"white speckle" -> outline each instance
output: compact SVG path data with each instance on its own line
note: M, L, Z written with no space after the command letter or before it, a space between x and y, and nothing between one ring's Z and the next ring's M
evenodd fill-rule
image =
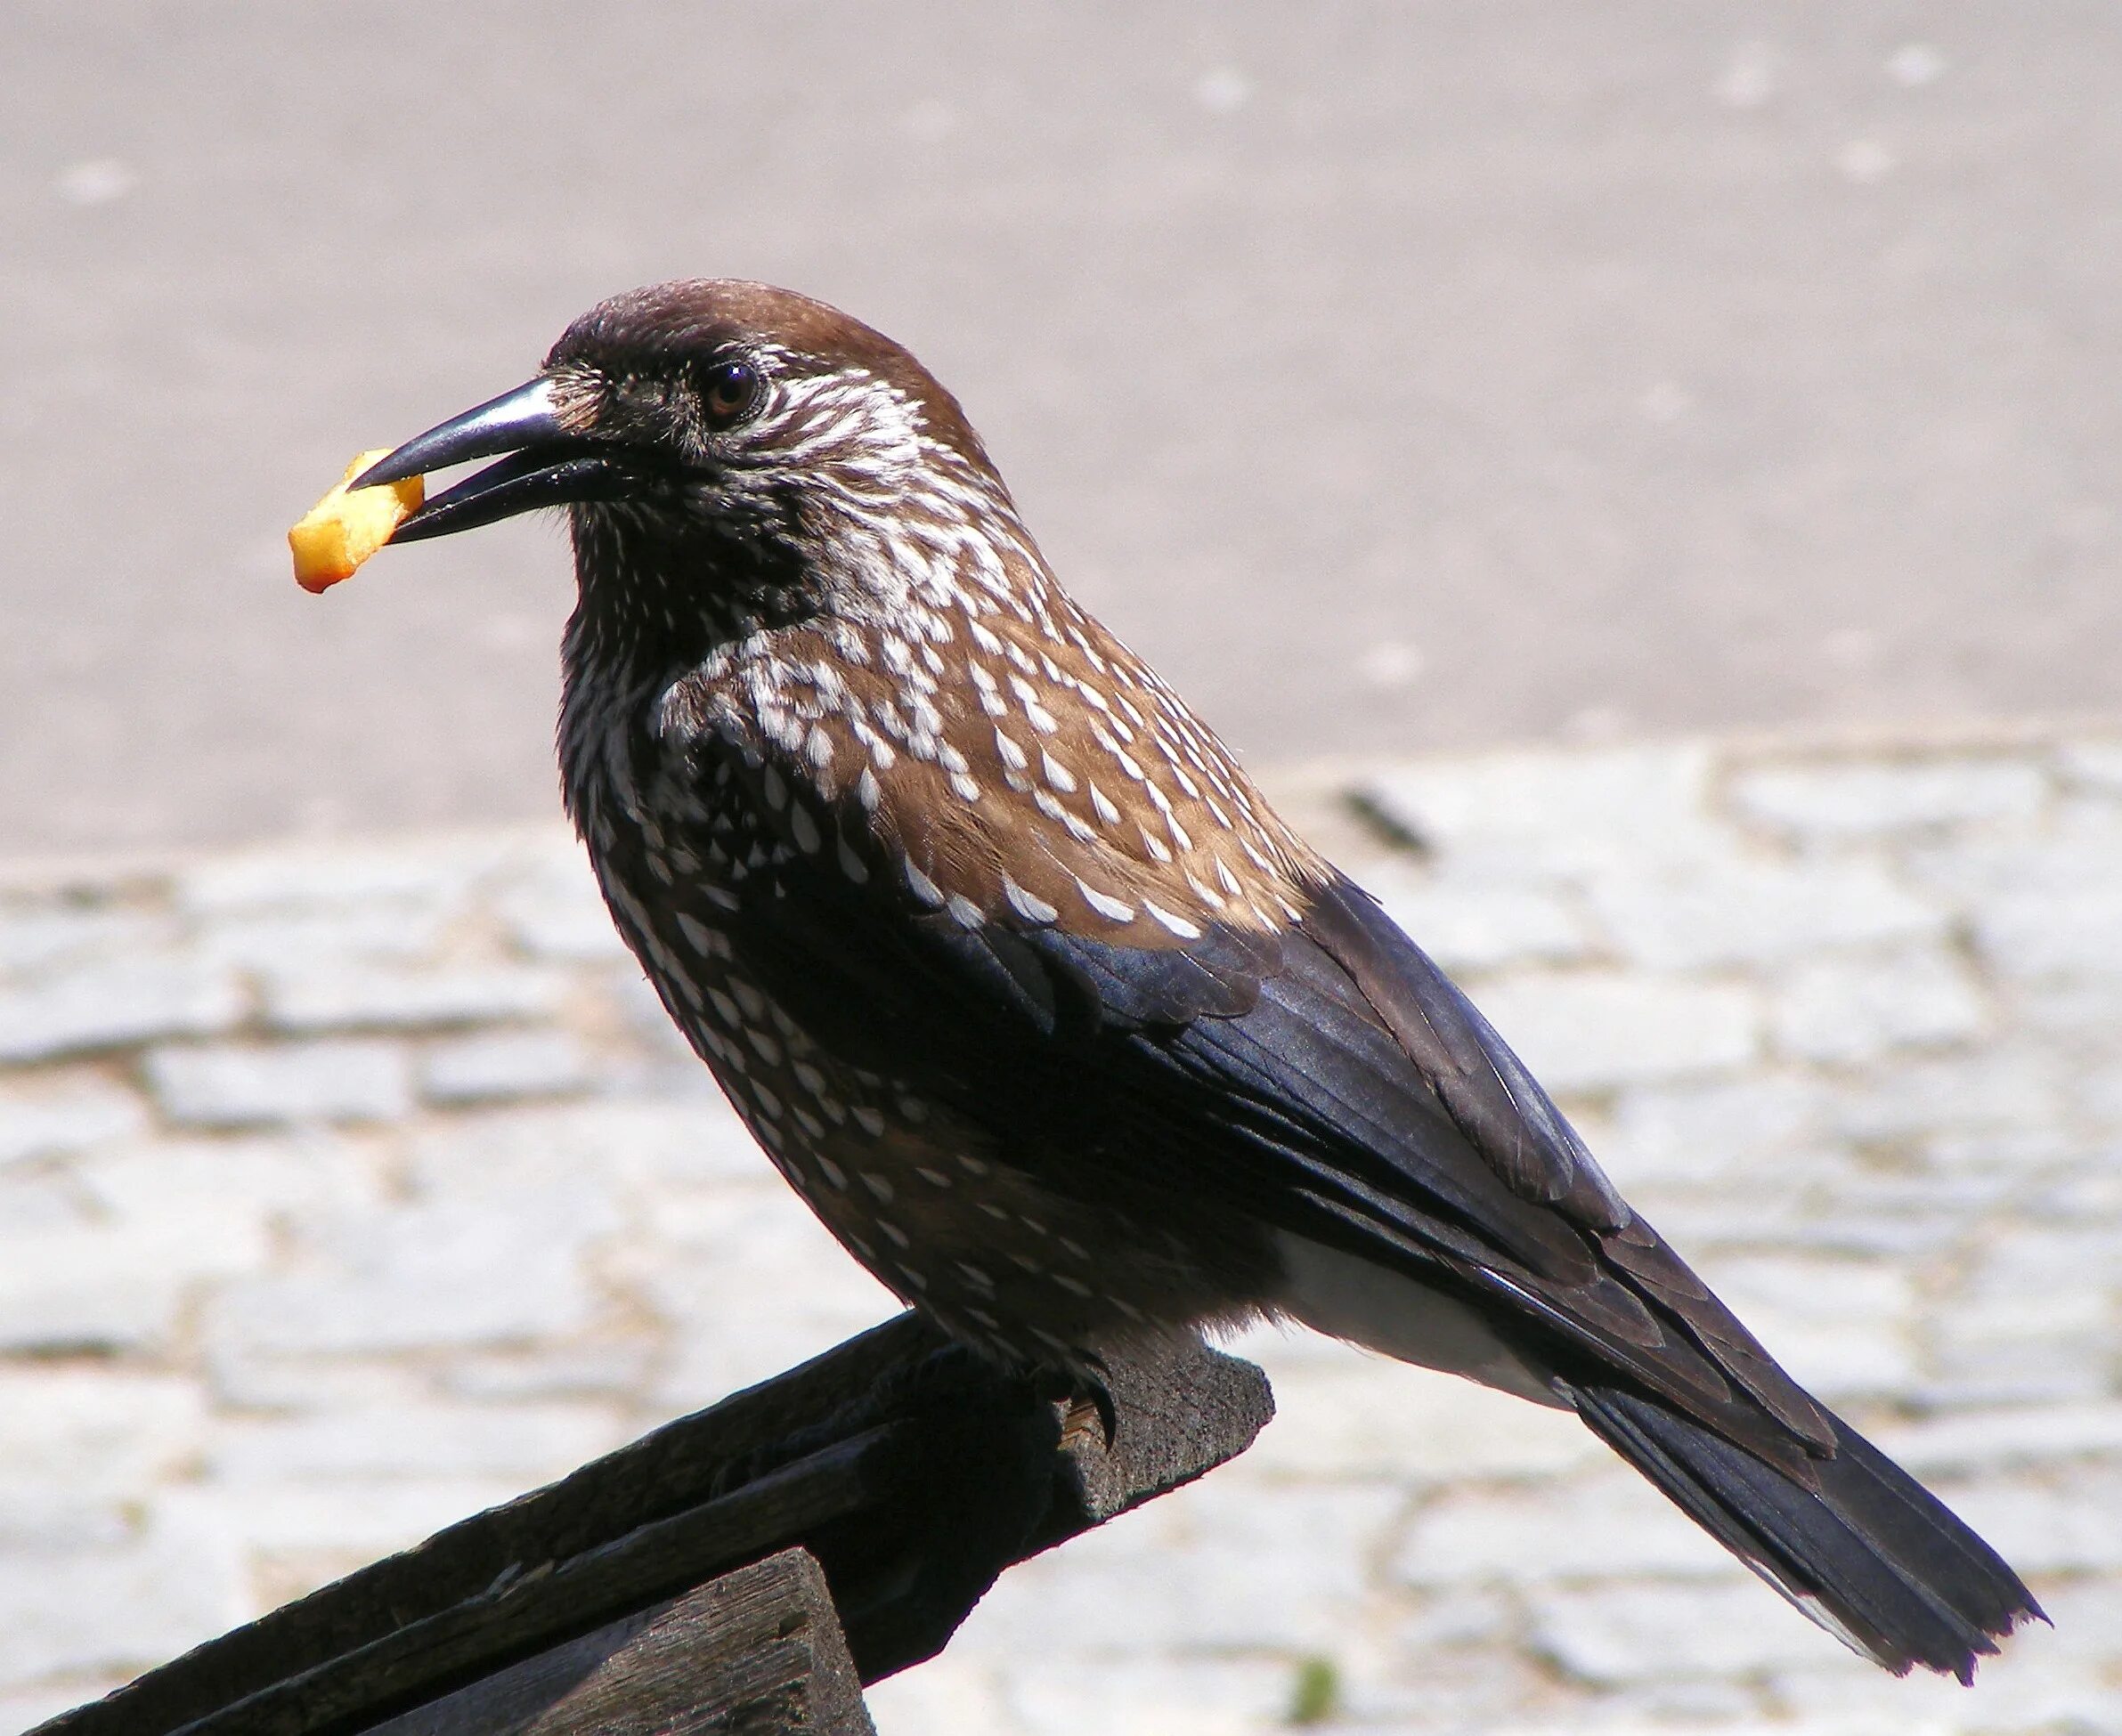
M981 793L980 786L972 778L962 772L955 772L948 775L949 786L961 800L970 803L978 802Z
M762 790L768 807L776 811L782 809L787 801L788 792L786 783L776 769L768 766L762 774Z
M951 1188L954 1184L949 1175L926 1165L917 1167L916 1173L934 1187L940 1189Z
M1147 913L1174 934L1183 938L1191 939L1200 937L1202 931L1196 924L1161 907L1153 902L1145 900L1143 907Z
M1211 114L1226 116L1236 113L1250 101L1255 88L1252 79L1240 69L1225 65L1210 69L1200 75L1194 83L1193 94L1199 106Z
M978 1207L982 1213L998 1221L1006 1221L1009 1215L1006 1209L992 1202L982 1201L977 1202Z
M1066 1291L1079 1297L1089 1298L1093 1294L1087 1286L1067 1275L1053 1271L1049 1276L1053 1283Z
M1764 106L1776 93L1780 79L1780 57L1772 46L1757 39L1740 42L1713 88L1718 100L1733 109L1752 110Z
M837 840L836 853L839 864L849 880L858 885L866 883L870 876L867 867L843 836Z
M1133 906L1121 900L1102 892L1091 887L1077 876L1075 883L1085 900L1094 912L1116 922L1128 922L1133 921L1136 913Z
M880 1218L875 1221L879 1229L894 1245L903 1250L910 1246L910 1237L898 1226L890 1221Z
M1170 849L1163 841L1143 827L1138 826L1137 830L1145 848L1153 859L1162 864L1170 864L1174 859Z
M1905 88L1918 88L1935 82L1947 69L1947 58L1934 45L1916 42L1905 45L1895 51L1885 62L1885 69L1889 77Z
M890 1205L895 1197L895 1189L887 1179L874 1172L863 1172L859 1178L867 1190L880 1202Z
M941 908L945 902L944 895L939 888L907 857L902 857L903 871L909 889L918 901L932 909Z
M839 1191L846 1191L849 1184L845 1172L831 1158L821 1152L813 1155L818 1169L832 1186Z
M956 1261L956 1269L967 1282L992 1295L996 1288L993 1280L983 1269L965 1261Z
M1063 794L1072 792L1077 788L1077 780L1066 766L1057 760L1051 753L1042 750L1042 771L1048 783Z
M1191 835L1178 820L1175 813L1167 809L1164 814L1165 822L1175 845L1181 851L1191 851L1194 846ZM1212 800L1210 804L1212 810L1215 806Z
M1061 1236L1056 1238L1061 1247L1073 1257L1080 1261L1087 1261L1089 1257L1087 1251L1082 1245L1065 1236Z
M797 802L790 809L790 824L792 832L800 848L807 854L815 854L821 845L822 838L817 824L804 804Z
M137 183L137 177L131 166L120 159L105 158L80 161L68 166L55 178L54 190L62 202L79 207L92 207L111 203L127 195Z
M870 1106L853 1106L851 1115L857 1124L873 1138L881 1137L884 1132L885 1123L882 1114Z
M710 988L709 998L718 1017L727 1025L734 1028L741 1026L744 1022L737 1005L728 995L719 989Z
M1012 878L1004 875L1003 884L1004 897L1011 906L1028 921L1038 924L1052 923L1059 915L1057 908L1022 888Z
M950 914L961 926L970 930L980 928L985 922L984 913L970 899L961 894L952 894L947 900L947 907Z
M747 1027L744 1034L755 1052L770 1066L779 1066L784 1057L781 1044L770 1034L756 1027Z
M926 1122L929 1116L928 1106L922 1100L911 1095L901 1095L897 1099L896 1107L899 1115L908 1122L917 1125Z
M1847 179L1857 184L1870 185L1882 181L1898 166L1898 161L1894 150L1880 139L1866 137L1850 141L1837 155L1837 166Z
M881 804L881 788L873 770L865 766L857 782L857 793L858 800L865 810L874 814Z
M752 1094L764 1115L770 1118L778 1118L783 1112L783 1107L777 1096L763 1083L753 1081L751 1085Z
M1233 896L1239 896L1242 890L1240 884L1221 857L1219 855L1213 859L1217 879L1227 893Z
M1356 659L1356 672L1366 684L1378 688L1391 689L1407 686L1420 673L1424 665L1423 653L1414 645L1405 640L1387 639L1373 644Z
M713 932L688 913L680 912L678 915L677 922L680 931L688 945L696 952L705 956L713 956L716 937Z
M989 1165L984 1161L967 1153L960 1152L955 1155L958 1165L969 1174L977 1177L984 1176L989 1172Z
M1094 809L1102 822L1110 825L1118 823L1121 817L1119 810L1095 783L1092 781L1087 787Z
M997 726L994 732L996 749L1004 765L1012 769L1022 770L1028 766L1028 758L1023 749L1011 737Z
M994 1315L981 1309L968 1307L965 1310L966 1314L976 1322L991 1332L997 1330L1000 1324Z

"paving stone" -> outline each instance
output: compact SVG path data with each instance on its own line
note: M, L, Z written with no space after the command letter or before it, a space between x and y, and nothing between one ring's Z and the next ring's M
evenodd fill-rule
M1535 1644L1567 1674L1592 1683L1621 1684L1684 1676L1738 1676L1781 1667L1803 1667L1833 1656L1838 1643L1785 1604L1767 1587L1749 1576L1732 1583L1611 1583L1577 1590L1544 1590L1533 1595Z
M1995 1045L1960 1057L1906 1059L1866 1076L1828 1087L1824 1093L1824 1115L1833 1134L1854 1140L1878 1142L1941 1134L1966 1137L1975 1132L2044 1127L2055 1124L2064 1098L2058 1057L2038 1047Z
M528 1031L469 1036L429 1045L420 1056L420 1088L429 1101L447 1105L500 1101L578 1092L591 1085L596 1073L590 1055L576 1038L565 1031Z
M1655 969L1687 971L1791 959L1824 949L1935 938L1944 935L1947 920L1942 905L1908 890L1874 863L1825 860L1789 864L1732 859L1663 872L1637 864L1593 877L1587 889L1592 910L1628 961Z
M652 1191L671 1188L673 1202L688 1200L693 1188L723 1183L744 1184L778 1197L787 1189L718 1091L671 1099L604 1099L585 1103L495 1108L412 1130L404 1140L408 1174L423 1191L440 1197L507 1194L529 1186L589 1185Z
M673 1330L675 1354L656 1387L659 1402L688 1411L776 1373L900 1310L898 1302L843 1252L795 1197L776 1181L772 1187L670 1194L652 1200L646 1232L617 1253L607 1268Z
M1917 1371L1911 1334L1918 1306L1914 1286L1906 1270L1874 1263L1793 1255L1728 1254L1694 1262L1702 1275L1786 1369L1803 1384L1825 1399L1902 1391L1914 1384Z
M2024 1575L2122 1572L2122 1462L2078 1468L2066 1479L2037 1479L2029 1473L1965 1482L1940 1480L1936 1490Z
M191 865L177 876L174 887L181 908L210 917L237 913L388 906L415 911L455 908L466 904L482 878L496 873L523 845L516 835L466 833L456 838L410 840L400 845L366 845L343 840L267 848L207 859Z
M1504 753L1453 760L1426 761L1368 775L1358 785L1363 799L1391 821L1470 870L1556 875L1585 870L1715 858L1729 853L1732 837L1711 815L1708 803L1712 753L1699 743L1679 746Z
M12 906L0 903L0 975L51 976L56 967L73 967L88 961L106 962L144 954L167 953L177 938L175 923L166 915L136 909L60 905Z
M533 957L570 961L602 962L622 961L628 956L580 846L568 840L544 860L517 874L494 892L494 912L515 943Z
M207 1395L199 1383L187 1377L52 1364L11 1367L0 1362L0 1486L12 1498L140 1502L147 1497L159 1481L186 1468L201 1450L207 1427Z
M1728 797L1734 809L1749 819L1804 840L1841 841L1957 824L2029 821L2039 813L2048 796L2048 779L2039 765L1990 757L1915 761L1903 764L1854 763L1768 766L1733 777Z
M1294 1694L1296 1668L1280 1659L1171 1659L1041 1660L1011 1672L1005 1702L1026 1736L1078 1736L1088 1728L1113 1736L1244 1736L1283 1724Z
M295 1480L495 1478L531 1486L563 1474L622 1443L629 1434L614 1407L589 1403L427 1403L360 1408L335 1408L297 1416L231 1419L216 1430L207 1461L207 1473L215 1482L243 1485Z
M1776 1045L1793 1057L1830 1064L1872 1059L1897 1049L1939 1046L1965 1041L1981 1034L1988 1021L1982 996L1971 973L1957 960L1937 949L1816 960L1800 965L1782 977L1770 994L1770 1026Z
M1491 1579L1525 1584L1550 1580L1687 1577L1745 1578L1723 1549L1634 1472L1617 1465L1526 1490L1449 1492L1425 1505L1412 1520L1394 1554L1391 1570L1403 1583L1433 1589Z
M1500 977L1482 986L1476 999L1482 1010L1533 1074L1555 1092L1599 1091L1632 1083L1736 1068L1751 1061L1759 1051L1760 1018L1757 999L1744 987L1687 979L1634 977L1611 972L1554 973L1524 971Z
M89 1349L144 1349L167 1343L185 1298L207 1280L254 1271L267 1262L271 1250L262 1222L242 1215L215 1212L170 1218L150 1216L52 1222L0 1220L0 1349L46 1352Z
M27 1683L46 1676L111 1671L129 1674L163 1660L248 1617L239 1558L229 1537L210 1528L182 1523L159 1508L141 1537L102 1547L14 1553L0 1579L0 1685Z
M1333 1649L1373 1597L1367 1562L1404 1502L1390 1487L1278 1483L1268 1492L1256 1480L1217 1474L1149 1505L1003 1577L952 1643L967 1659L1037 1657L1064 1634L1071 1652L1100 1653L1264 1648L1285 1653Z
M523 966L400 968L348 963L331 967L312 965L295 972L267 972L264 991L266 1018L276 1028L298 1034L359 1027L411 1028L508 1021L549 1015L559 1010L567 994L567 978L556 971Z
M0 1063L37 1061L70 1054L117 1049L146 1041L174 1036L213 1034L232 1028L245 1014L244 998L234 975L224 969L176 957L95 963L23 986L0 990Z
M1963 1475L1975 1472L2090 1458L2122 1459L2122 1402L2103 1399L2084 1403L1991 1407L1952 1414L1876 1431L1875 1442L1890 1456L1918 1475Z
M265 1136L171 1138L126 1143L76 1161L73 1176L85 1195L118 1217L197 1225L207 1235L235 1234L264 1221L298 1222L373 1208L384 1199L388 1189L383 1156L373 1145L334 1131L307 1129Z
M411 1061L402 1043L383 1040L346 1040L270 1045L255 1044L156 1049L146 1059L147 1083L165 1114L178 1123L208 1126L240 1126L263 1124L397 1119L409 1112L413 1101Z
M530 1341L581 1331L595 1320L598 1298L585 1265L589 1245L617 1226L601 1190L585 1185L525 1189L516 1197L449 1200L348 1217L318 1237L318 1252L273 1275L223 1289L208 1317L210 1334L239 1350L288 1355L375 1354L458 1345Z
M1347 1346L1332 1345L1330 1358L1277 1355L1270 1341L1253 1336L1234 1345L1234 1351L1262 1362L1275 1385L1276 1416L1245 1457L1248 1472L1321 1480L1385 1480L1412 1488L1459 1480L1535 1480L1600 1461L1607 1452L1573 1415L1548 1410L1457 1377L1391 1364Z
M1590 956L1597 941L1589 921L1573 898L1555 888L1500 883L1471 876L1427 874L1398 864L1365 875L1362 883L1405 932L1448 970L1481 970L1519 962L1563 963Z
M2122 795L2122 739L2090 739L2065 743L2058 750L2057 761L2061 775L2067 782L2089 787L2110 795Z
M267 910L218 916L199 923L194 948L200 958L251 970L272 970L292 977L302 972L338 969L346 961L402 961L432 957L443 945L451 913L446 906L417 907L386 905L340 909L323 908L290 913Z
M1619 1094L1613 1113L1610 1135L1598 1148L1602 1164L1626 1192L1646 1182L1678 1180L1709 1181L1734 1178L1770 1161L1786 1166L1793 1151L1804 1150L1817 1140L1821 1094L1810 1082L1787 1071L1752 1073L1744 1078L1630 1087Z
M146 1128L147 1108L135 1094L97 1075L76 1072L14 1079L0 1076L0 1164L76 1152L134 1135Z
M526 1489L514 1478L342 1478L195 1485L168 1497L163 1505L201 1529L236 1545L256 1563L274 1562L279 1575L314 1573L319 1585L377 1558L409 1547L457 1521L513 1499Z

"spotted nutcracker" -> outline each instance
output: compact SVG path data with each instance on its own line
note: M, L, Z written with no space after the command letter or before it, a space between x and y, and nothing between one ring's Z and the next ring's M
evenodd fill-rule
M817 301L753 283L683 281L614 297L573 322L533 381L413 439L360 479L365 486L505 454L410 517L394 541L451 533L541 507L567 508L580 593L566 634L559 743L566 799L617 925L667 1007L778 1169L865 1268L963 1342L1094 1385L1102 1357L1151 1335L1278 1317L1576 1414L1766 1581L1858 1651L1898 1674L1917 1664L1962 1677L2037 1605L2008 1566L1939 1503L1795 1384L1610 1184L1573 1129L1481 1015L1368 896L1297 838L1176 693L1060 589L959 404L901 346Z

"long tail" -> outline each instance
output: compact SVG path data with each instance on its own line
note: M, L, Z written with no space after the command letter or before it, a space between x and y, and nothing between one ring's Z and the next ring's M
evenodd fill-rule
M1592 1429L1800 1610L1859 1652L1899 1675L1918 1665L1971 1683L1978 1658L1996 1652L1996 1641L2029 1618L2047 1619L2011 1568L1947 1508L1838 1417L1839 1448L1833 1456L1815 1460L1817 1492L1655 1400L1614 1388L1557 1382L1557 1389Z

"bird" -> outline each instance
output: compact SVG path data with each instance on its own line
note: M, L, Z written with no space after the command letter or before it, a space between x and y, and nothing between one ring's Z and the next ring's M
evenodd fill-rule
M497 460L430 498L390 539L403 545L545 507L565 512L579 588L565 635L557 745L565 799L619 933L767 1156L847 1251L898 1296L979 1355L1095 1393L1111 1359L1180 1334L1288 1321L1573 1414L1769 1586L1855 1651L1899 1675L1918 1666L1962 1680L2040 1606L2010 1566L1945 1505L1794 1381L1612 1184L1566 1118L1475 1006L1371 897L1289 828L1180 694L1061 588L961 404L902 345L824 302L758 282L694 279L616 295L573 321L530 381L412 438L354 480L363 489L484 458Z

